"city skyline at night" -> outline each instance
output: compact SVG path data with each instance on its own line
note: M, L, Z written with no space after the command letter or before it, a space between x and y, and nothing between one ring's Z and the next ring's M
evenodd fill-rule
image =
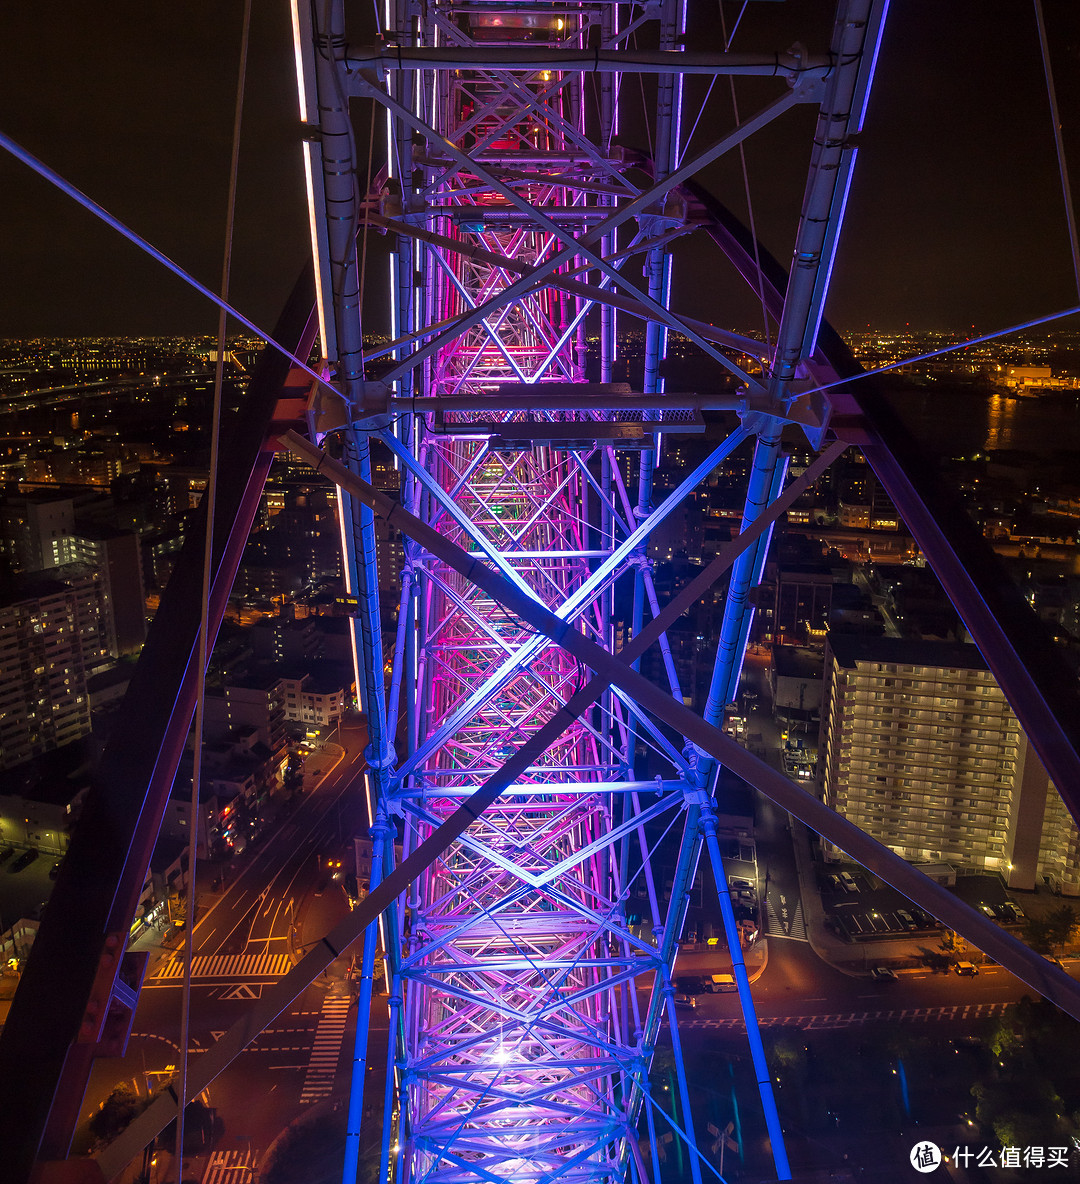
M872 124L863 137L828 316L842 331L865 327L996 331L1076 304L1063 202L1034 20L1023 5L962 0L943 12L929 2L895 4L879 63ZM109 19L69 13L5 14L9 40L23 48L2 82L5 132L203 281L213 283L220 269L239 14L215 5L149 14L134 4L112 8ZM0 154L8 229L0 258L9 281L0 300L0 323L8 336L212 333L217 314L204 301L5 154ZM255 14L244 126L234 274L235 305L269 329L308 251L296 105L286 8L274 6ZM793 216L772 197L786 173L798 178L806 163L794 137L773 138L749 159L751 192L762 243L786 264ZM1046 4L1067 161L1074 173L1080 156L1077 14L1072 4ZM738 36L745 48L781 50L786 9L824 41L831 5L816 0L749 5ZM685 252L683 306L716 299L714 277L696 271L693 252ZM745 197L737 171L713 177L717 192L745 220ZM730 122L730 100L715 87L703 124ZM690 8L707 45L720 37L714 14ZM709 317L753 321L751 307L717 305ZM629 106L625 141L635 147L647 137ZM386 312L375 303L364 312L384 333ZM753 103L756 82L745 81L741 103ZM371 38L360 11L355 40ZM706 87L694 83L689 94L700 100ZM366 136L366 118L357 119L357 136Z

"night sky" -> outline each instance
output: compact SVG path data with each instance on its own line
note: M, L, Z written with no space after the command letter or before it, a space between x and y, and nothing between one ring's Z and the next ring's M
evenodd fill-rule
M840 329L913 327L987 331L1077 303L1032 3L1021 0L893 0L827 314ZM167 4L114 0L106 6L9 4L0 22L7 51L0 79L0 127L214 288L218 282L240 22L241 0L192 0ZM0 238L0 336L214 333L217 310L5 154L0 154L0 187L5 233ZM271 325L306 256L307 240L288 4L256 3L240 179L233 298L257 323ZM790 255L809 150L810 111L803 109L751 142L747 153L756 221L765 244L785 263ZM783 50L798 38L812 50L825 49L834 5L820 0L750 3L733 48ZM1080 6L1072 0L1044 0L1075 191L1080 192ZM741 293L731 296L694 238L677 248L675 308L751 328L755 314ZM692 146L700 146L731 125L727 80L720 79ZM715 3L690 0L692 43L703 48L718 43ZM710 186L745 214L735 158L706 177ZM745 81L737 92L744 116L778 91ZM640 119L628 104L623 128L628 144L644 135ZM369 300L370 329L380 331L380 291ZM699 109L702 84L688 95L689 126ZM357 126L366 125L367 111L356 109Z

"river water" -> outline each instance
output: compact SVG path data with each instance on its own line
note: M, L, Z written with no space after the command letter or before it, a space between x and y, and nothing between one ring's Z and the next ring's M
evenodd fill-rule
M1014 449L1047 455L1068 451L1080 451L1080 398L1059 395L1019 399L981 393L936 389L932 391L903 391L891 396L891 400L917 439L938 455L960 457L997 449Z

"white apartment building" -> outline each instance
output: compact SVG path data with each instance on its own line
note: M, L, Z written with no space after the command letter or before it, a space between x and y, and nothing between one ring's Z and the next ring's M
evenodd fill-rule
M0 603L0 768L8 768L81 737L90 731L89 700L87 700L84 626L93 619L87 608L88 589L42 578Z
M346 688L332 683L322 683L309 673L293 677L286 676L282 678L286 718L292 721L305 723L309 730L320 730L335 727L344 715L347 705L348 693Z
M832 634L827 647L819 758L819 784L825 802L912 863L946 863L1000 872L1014 888L1030 889L1045 876L1064 892L1080 893L1080 843L1072 821L976 646Z

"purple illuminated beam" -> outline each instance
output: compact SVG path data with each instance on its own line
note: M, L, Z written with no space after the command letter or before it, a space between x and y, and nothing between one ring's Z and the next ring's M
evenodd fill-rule
M403 222L368 212L364 221L383 230L389 230L450 251L476 262L486 263L517 275L524 275L532 270L530 265L493 251ZM643 320L651 316L650 310L640 302L594 285L569 278L569 273L557 272L550 279L550 285L568 293L617 308ZM736 349L755 357L760 353L761 343L752 338L677 313L679 320L707 340ZM605 261L612 264L629 254L664 244L674 233L669 236L661 236L639 244L634 249L621 251L617 256L605 256ZM408 342L399 341L384 348L388 351ZM422 333L433 333L439 326L427 326ZM689 228L679 228L678 234L686 233ZM370 353L368 357L378 357L381 353Z
M494 308L510 302L525 294L565 263L575 261L577 255L583 256L607 271L606 264L591 251L592 244L599 244L608 233L701 169L733 148L793 106L811 100L812 88L796 87L742 123L730 133L637 197L614 210L605 221L504 289L497 297L458 319L455 325L406 358L383 378L388 383L397 379L473 325L477 324ZM676 330L704 345L705 352L746 380L753 390L761 385L740 372L729 359L720 355L653 301L645 301L646 306ZM386 105L415 130L435 136L430 128L387 96L375 83L363 81L364 94ZM513 205L520 205L519 197L484 169L482 176ZM549 232L562 239L562 231L547 219L539 219ZM473 164L466 155L448 146L449 153L471 168Z

